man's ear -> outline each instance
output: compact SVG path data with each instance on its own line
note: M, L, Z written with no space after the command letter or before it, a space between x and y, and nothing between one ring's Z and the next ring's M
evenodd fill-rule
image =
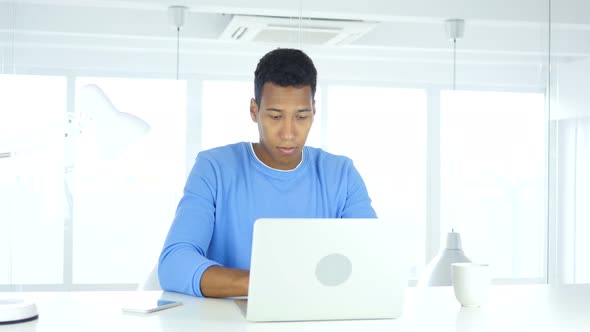
M312 110L314 117L316 113L315 99L314 99L312 103Z
M257 123L257 117L259 109L255 99L253 97L250 102L250 115L253 122Z

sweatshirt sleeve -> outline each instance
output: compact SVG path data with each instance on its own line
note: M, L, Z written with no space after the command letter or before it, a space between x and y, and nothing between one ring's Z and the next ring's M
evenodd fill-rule
M368 194L366 186L360 174L355 167L352 160L348 160L346 173L347 175L347 192L345 204L342 214L342 218L378 218L371 204L371 200Z
M215 221L216 173L213 164L205 157L199 154L186 182L183 195L178 205L175 217L168 234L162 251L159 258L158 275L162 289L202 297L200 282L203 273L208 267L221 264L206 258L208 248L212 237Z

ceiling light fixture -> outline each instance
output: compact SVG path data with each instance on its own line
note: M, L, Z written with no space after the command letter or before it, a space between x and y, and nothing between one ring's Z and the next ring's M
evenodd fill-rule
M445 21L445 26L448 39L453 41L453 92L456 88L456 41L462 38L464 34L465 22L463 19L449 19Z
M180 52L180 28L184 26L186 19L188 15L189 8L184 6L169 6L168 9L168 13L169 19L172 25L176 27L177 33L177 38L176 61L176 79L179 80Z

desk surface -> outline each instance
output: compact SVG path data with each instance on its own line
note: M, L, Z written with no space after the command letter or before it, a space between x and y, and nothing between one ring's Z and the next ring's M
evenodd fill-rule
M240 307L232 299L202 299L174 293L150 292L34 292L17 294L22 298L36 301L40 315L38 320L21 324L0 326L0 331L38 332L55 331L129 331L133 332L156 331L253 331L344 331L378 332L383 331L467 331L471 332L486 331L590 331L590 284L557 286L535 285L492 286L488 303L480 308L462 308L455 299L452 287L407 288L403 317L393 320L369 320L273 323L253 323L246 321ZM139 297L163 298L183 301L182 306L146 315L122 313L121 307L130 300ZM0 293L0 298L7 298L16 294Z

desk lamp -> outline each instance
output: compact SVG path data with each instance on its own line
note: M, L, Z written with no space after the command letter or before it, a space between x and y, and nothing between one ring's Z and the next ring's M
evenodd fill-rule
M38 316L36 304L18 299L0 299L0 324L7 324L35 320ZM9 260L8 267L9 284L11 284L12 262L12 233L11 220L12 216L8 215L8 254ZM0 160L14 157L14 152L6 152L0 151ZM15 25L14 20L11 28L14 38ZM2 73L4 73L4 59L2 59ZM12 6L12 14L14 17L15 11L14 6ZM13 55L13 70L15 73L14 58L14 52ZM0 216L4 215L4 211L0 211ZM13 52L14 50L14 43L13 45Z
M121 112L117 110L105 93L97 85L87 85L81 88L79 109L82 115L91 119L94 123L95 134L98 145L100 157L106 159L114 159L120 156L128 146L151 129L150 125L140 118L129 113ZM37 304L20 299L12 298L10 299L0 299L0 325L25 322L33 320L38 318ZM66 218L71 218L73 207L72 196L68 182L68 175L73 169L73 165L65 165L64 185L69 214ZM12 266L12 251L11 216L8 216L8 226L9 280L11 280ZM14 152L0 152L0 160L17 156Z
M36 319L38 315L36 304L34 303L14 298L8 299L0 299L0 324L7 324L24 322ZM12 216L8 215L8 257L9 261L8 266L9 281L11 280L12 266L12 233L11 220ZM16 156L11 152L0 152L0 160L10 158Z
M460 234L452 231L447 234L447 245L428 265L424 274L423 278L419 281L418 285L437 286L452 285L451 272L451 263L471 262L464 254L461 245L461 241ZM454 92L456 87L456 41L464 36L465 22L463 19L449 19L445 21L445 29L448 39L453 42L453 83L452 87Z

